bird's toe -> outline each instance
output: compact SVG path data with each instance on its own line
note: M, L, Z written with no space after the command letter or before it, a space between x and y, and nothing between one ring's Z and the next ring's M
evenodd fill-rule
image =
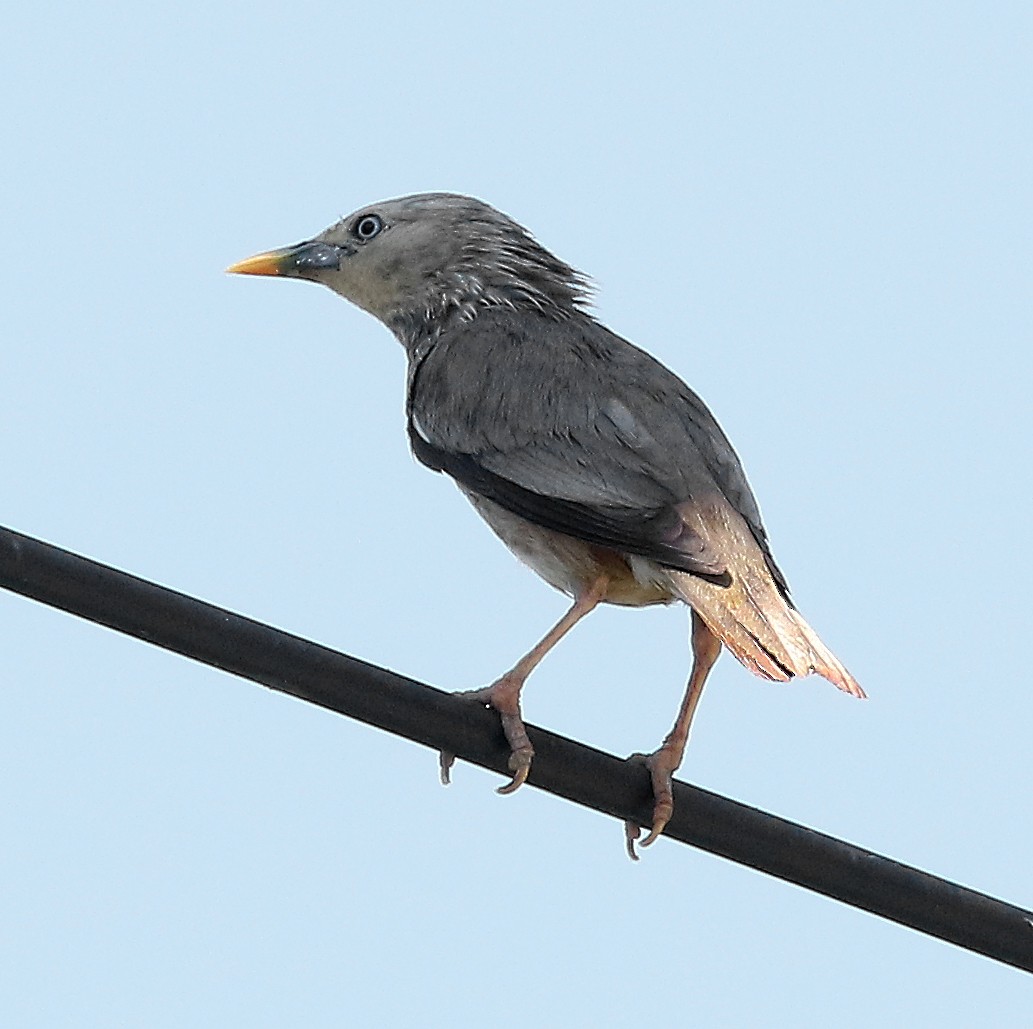
M450 775L451 769L456 760L456 755L448 751L439 751L439 773L442 786L447 786L451 783Z

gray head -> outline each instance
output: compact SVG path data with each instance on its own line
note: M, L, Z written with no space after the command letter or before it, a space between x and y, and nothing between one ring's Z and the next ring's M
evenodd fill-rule
M589 288L586 278L543 248L526 230L505 215L477 199L449 193L427 193L385 201L361 208L307 242L248 258L227 270L238 273L285 276L320 282L384 322L405 344L439 331L453 318L471 319L484 307L532 308L550 317L565 318L588 306Z

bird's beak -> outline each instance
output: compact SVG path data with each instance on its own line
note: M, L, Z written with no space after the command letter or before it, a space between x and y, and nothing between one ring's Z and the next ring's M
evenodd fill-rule
M338 247L321 241L307 241L296 245L258 254L232 265L226 269L228 273L309 278L316 277L320 271L339 270L342 253Z

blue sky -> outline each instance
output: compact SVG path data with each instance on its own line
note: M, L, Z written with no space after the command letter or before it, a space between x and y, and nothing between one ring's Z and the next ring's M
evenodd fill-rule
M1023 4L540 5L241 5L215 2L146 8L103 3L22 5L5 16L0 213L4 239L0 523L448 689L490 682L557 618L565 602L514 561L447 481L414 465L402 429L403 353L384 328L329 293L304 284L225 277L223 267L260 249L301 240L368 200L434 188L473 193L508 212L596 282L601 320L661 358L705 397L741 452L799 606L870 693L860 705L815 679L773 687L723 657L703 698L682 776L704 786L1030 908L1029 745L1033 716L1029 679L1030 289L1033 13ZM1027 976L667 840L630 865L616 823L530 789L500 799L493 776L460 764L448 791L439 787L432 753L7 594L0 595L0 826L0 1022L22 1026L624 1025L636 1017L713 1026L1028 1025ZM688 666L685 611L606 610L588 620L539 668L524 698L527 719L619 754L656 746L674 716Z

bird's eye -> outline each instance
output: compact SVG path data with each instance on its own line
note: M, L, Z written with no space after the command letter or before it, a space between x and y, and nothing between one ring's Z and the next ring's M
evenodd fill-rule
M376 236L383 228L383 224L380 218L375 215L366 215L359 219L353 230L354 234L360 241L364 242L369 240Z

